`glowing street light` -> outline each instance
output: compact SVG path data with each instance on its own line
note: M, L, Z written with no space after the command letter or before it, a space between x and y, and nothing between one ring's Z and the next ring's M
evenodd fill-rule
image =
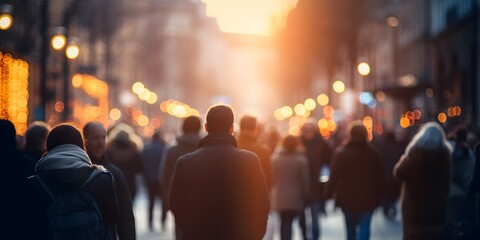
M343 93L345 90L345 86L343 82L339 80L333 83L333 88L336 93Z
M56 35L52 37L51 42L52 48L55 50L59 50L63 49L66 44L66 37L62 34L56 34Z
M325 94L320 94L319 96L318 94L317 101L321 106L326 106L329 102L329 97Z
M80 50L78 45L74 42L70 42L68 45L65 53L66 53L67 58L72 60L77 58L79 56Z
M11 26L13 22L13 20L12 16L8 13L4 13L0 15L0 30L8 30Z
M357 69L360 75L365 76L367 76L370 72L370 68L369 64L365 62L362 62L358 64Z
M397 18L392 16L387 18L387 23L389 26L394 28L398 26L399 24L399 22Z

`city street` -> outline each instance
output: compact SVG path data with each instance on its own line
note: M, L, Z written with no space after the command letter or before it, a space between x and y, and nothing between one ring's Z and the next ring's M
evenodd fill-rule
M137 230L137 236L139 240L174 240L174 229L171 215L169 214L165 230L160 231L159 214L159 210L157 207L155 214L155 231L149 231L147 221L147 201L145 188L141 187L139 191L134 206ZM377 210L374 215L371 227L371 240L400 240L402 236L401 221L400 217L397 217L394 221L386 220L380 210ZM321 237L322 240L328 240L345 239L343 215L339 209L332 213L333 202L329 201L327 205L327 217L321 216L321 228L322 232ZM271 237L266 239L280 239L279 234L279 219L275 214L271 214L269 223L269 227L267 235ZM299 227L298 226L298 222L294 222L294 240L298 240L302 239Z

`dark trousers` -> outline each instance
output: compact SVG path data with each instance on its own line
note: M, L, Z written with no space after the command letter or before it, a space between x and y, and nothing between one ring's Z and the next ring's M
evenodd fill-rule
M153 227L153 212L155 204L157 198L161 198L161 186L159 182L153 181L149 181L147 182L148 196L148 220L149 228L152 229ZM166 217L166 214L162 207L160 207L162 221L161 221L163 224L164 220L164 214Z
M284 211L279 211L281 223L280 224L280 230L281 240L291 240L292 238L292 226L293 220L299 215L299 211L288 210Z

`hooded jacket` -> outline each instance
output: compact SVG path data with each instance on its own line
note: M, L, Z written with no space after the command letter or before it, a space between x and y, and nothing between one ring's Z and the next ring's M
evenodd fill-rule
M54 196L74 191L82 191L91 195L96 201L99 206L103 216L108 233L110 239L116 239L115 228L115 219L119 216L117 203L114 189L113 180L109 172L100 166L92 165L92 164L86 152L78 146L70 144L64 144L54 148L36 164L35 172L45 183L52 192ZM94 179L82 189L80 187L95 169L100 167L106 174L101 174ZM49 208L46 205L45 209Z

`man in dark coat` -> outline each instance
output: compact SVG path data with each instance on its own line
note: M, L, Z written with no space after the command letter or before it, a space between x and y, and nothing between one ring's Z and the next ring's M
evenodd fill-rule
M107 159L106 152L106 132L103 126L98 122L89 122L83 127L83 132L86 142L86 149L91 161L95 164L102 165L114 176L114 183L120 215L115 221L117 228L117 233L120 240L129 239L136 239L135 220L132 207L132 203L125 178L122 172L112 163Z
M267 189L270 190L272 185L272 165L270 155L271 153L269 148L265 145L259 142L259 132L257 128L257 121L255 117L249 116L243 116L240 122L240 130L238 138L238 146L239 148L254 152L259 158L262 169L265 175L267 185Z
M164 164L162 171L162 199L163 207L162 226L165 222L166 214L168 210L170 210L169 200L170 194L170 189L173 175L178 158L186 154L194 151L198 149L198 145L201 139L199 132L201 128L201 121L199 117L194 116L190 116L184 119L182 130L184 134L177 138L177 145L174 146L168 149L162 161ZM176 235L178 239L180 234L180 233L178 228L176 226Z
M344 213L347 232L347 239L357 239L357 230L360 239L369 239L370 233L370 222L374 209L380 205L383 197L385 180L385 176L383 164L380 152L369 143L367 131L361 122L354 122L350 125L349 132L350 136L349 141L335 152L333 159L333 164L328 187L328 196L335 196L335 202L337 206L341 208Z
M178 159L172 183L170 199L170 205L178 225L182 232L182 239L186 240L193 239L202 239L259 240L264 236L268 219L269 205L269 199L264 176L257 156L254 153L236 148L236 139L232 136L234 116L231 108L224 105L217 105L210 108L207 114L205 128L208 134L200 143L200 148L194 152L183 156Z
M309 239L308 232L310 232L313 240L318 240L320 236L320 224L318 218L319 212L325 212L324 207L324 184L320 182L320 174L322 167L328 167L331 156L331 150L329 146L320 134L318 127L315 122L309 121L303 125L301 132L301 138L308 161L310 194L306 207L308 207L311 218L310 228L307 228L305 210L300 214L299 221L302 233L304 239Z

